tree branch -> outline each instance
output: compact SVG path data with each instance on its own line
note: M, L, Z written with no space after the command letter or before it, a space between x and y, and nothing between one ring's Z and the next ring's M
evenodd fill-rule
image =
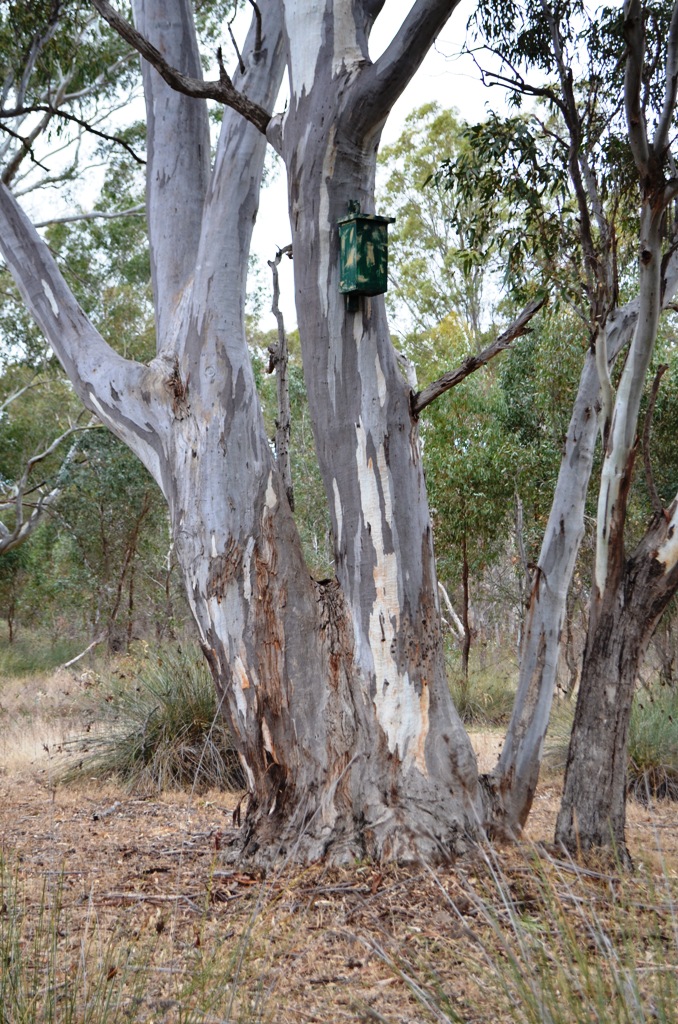
M395 102L415 74L440 31L461 0L416 0L389 46L376 62L365 67L357 84L355 101L352 107L356 125L365 132L379 124L387 115Z
M108 212L102 211L95 211L84 213L51 218L34 224L35 229L46 227L55 224L104 219L117 219L123 217L144 214L146 208L144 203L121 211Z
M527 325L532 318L545 304L546 297L530 300L520 314L496 340L477 355L469 356L458 368L443 375L440 379L430 384L412 397L411 408L414 416L419 416L423 409L447 391L461 383L469 375L488 363L494 357L509 347L513 341L528 331Z
M253 57L255 61L258 60L261 53L262 45L262 18L261 11L256 1L257 0L248 0L254 11L256 26L256 33L253 51Z
M668 144L669 134L674 118L678 88L678 2L675 2L672 14L667 44L665 72L666 79L664 105L655 132L652 145L655 157L658 161L662 160L666 148Z
M50 104L37 104L29 107L22 107L4 111L0 115L1 119L26 115L31 113L40 112L61 118L69 122L74 123L89 133L99 138L119 145L126 150L131 157L140 165L145 165L146 161L136 153L132 146L123 139L97 129L88 121L76 115L58 108ZM6 130L5 126L0 123L0 127Z
M205 81L190 76L169 65L157 48L123 18L118 13L106 0L89 0L99 13L120 36L142 55L146 60L161 76L170 87L183 94L195 98L216 100L237 111L264 134L271 118L271 114L249 99L235 88L229 76L221 68L219 81Z
M648 176L650 155L645 117L641 101L642 79L645 45L645 36L643 10L641 0L625 0L624 13L624 33L627 44L627 52L625 74L624 93L629 142L637 169L643 180Z
M658 393L662 377L668 369L668 364L661 364L658 368L652 386L643 428L642 449L646 482L653 510L657 514L661 514L663 510L663 505L657 490L652 471L650 455L650 441L651 425Z
M154 362L149 367L124 358L106 343L87 318L65 281L47 247L16 200L4 185L0 185L0 250L30 312L45 335L84 404L136 453L162 487L163 464L156 433L169 414L162 382L167 368Z

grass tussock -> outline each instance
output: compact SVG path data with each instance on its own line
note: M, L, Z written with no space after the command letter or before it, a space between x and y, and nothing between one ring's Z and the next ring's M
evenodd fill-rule
M515 699L515 685L513 679L499 671L489 671L471 670L468 679L464 679L458 672L451 675L450 689L455 706L465 724L476 728L501 726L508 723Z
M38 903L29 903L22 891L17 872L0 858L0 997L2 1024L82 1024L111 1024L130 1019L126 1011L135 998L131 992L126 1006L121 1003L121 989L129 980L130 963L123 948L103 943L92 920L92 928L77 937L71 935L63 905L63 879L57 879L52 887L45 880Z
M89 720L88 731L70 744L76 753L62 777L65 782L87 779L118 779L132 791L146 793L183 789L202 792L212 788L239 789L243 786L242 769L227 726L220 711L213 680L201 654L192 646L176 650L169 649L144 657L140 664L103 680L87 695L81 711Z
M663 686L656 691L640 691L636 697L630 723L628 783L629 790L641 801L659 798L678 800L678 688Z

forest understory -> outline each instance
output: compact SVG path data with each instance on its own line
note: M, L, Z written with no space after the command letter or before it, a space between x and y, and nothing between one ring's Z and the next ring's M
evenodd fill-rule
M425 1021L671 1021L678 983L678 818L674 801L628 804L628 843L636 866L633 875L618 871L608 863L578 865L550 846L563 782L559 773L544 773L521 845L483 849L447 868L432 869L357 863L344 870L284 867L263 879L225 865L220 854L237 822L240 794L220 791L136 793L118 784L95 779L68 786L59 782L65 740L83 729L76 711L95 674L84 670L3 681L0 696L3 724L0 752L0 833L2 837L2 906L0 940L4 962L4 1020L118 1021L378 1021L401 1024ZM500 729L471 731L481 770L493 767L502 741Z

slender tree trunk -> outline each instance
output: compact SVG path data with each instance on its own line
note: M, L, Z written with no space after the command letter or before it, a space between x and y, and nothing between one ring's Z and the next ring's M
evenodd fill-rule
M667 513L659 512L632 557L626 558L624 532L637 448L637 422L645 380L656 339L661 306L662 276L663 190L647 181L640 220L641 257L639 263L640 311L633 342L619 383L610 424L605 424L606 444L598 506L595 573L585 657L569 751L562 804L556 827L556 840L573 851L614 846L623 859L628 859L624 834L627 737L633 693L640 663L660 616L678 587L678 547L674 539L677 501ZM673 44L678 48L678 20Z
M491 810L489 817L490 830L502 834L518 834L529 814L540 771L545 736L555 690L567 596L584 530L584 512L598 429L597 408L600 385L594 355L587 353L568 430L554 497L537 565L533 575L530 599L524 622L517 696L507 734L497 766L485 781ZM613 360L630 338L638 318L638 303L634 302L611 316L608 328L608 355Z
M464 534L462 545L462 582L463 592L462 619L464 630L464 637L462 645L462 672L466 688L468 687L469 667L469 658L471 643L470 608L469 577L469 567L467 553L466 535Z
M127 626L127 641L126 645L127 653L129 653L133 637L134 609L134 596L135 574L135 562L133 558L130 568L128 591Z
M7 612L8 636L8 643L13 644L15 640L15 620L16 606L14 598L11 597Z
M625 563L616 589L608 588L603 604L598 611L595 629L589 631L566 769L563 797L556 828L556 840L573 852L585 852L593 848L613 848L622 861L629 862L625 838L625 820L628 732L631 709L639 668L655 627L678 586L678 566L674 534L678 520L675 501L666 514L660 513L636 551Z

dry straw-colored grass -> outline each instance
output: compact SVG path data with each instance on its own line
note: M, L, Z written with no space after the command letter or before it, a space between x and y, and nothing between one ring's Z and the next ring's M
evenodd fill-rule
M393 1024L455 1021L542 1024L673 1022L678 1001L678 823L675 806L665 801L629 804L629 842L638 870L628 877L604 864L583 869L538 845L551 839L561 779L550 775L539 788L523 847L483 850L456 865L434 870L357 863L346 870L286 868L262 880L225 866L221 859L238 796L220 792L137 795L113 782L84 780L70 789L57 783L60 744L83 725L78 708L97 681L82 674L7 682L0 693L5 725L0 780L0 828L3 864L0 933L2 1024L159 1021L171 1024L268 1021L283 1024L384 1021ZM493 766L501 741L500 731L473 734L482 770Z

